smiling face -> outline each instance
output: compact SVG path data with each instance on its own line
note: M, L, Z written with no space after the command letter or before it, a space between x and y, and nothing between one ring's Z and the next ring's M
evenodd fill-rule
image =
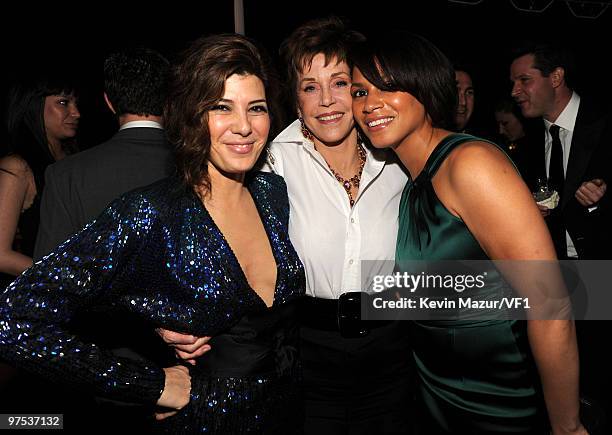
M474 109L474 90L471 78L469 74L463 71L455 71L456 82L458 94L458 104L455 117L456 126L459 131L463 130L465 128L471 117Z
M52 95L45 97L44 108L44 122L47 139L52 146L61 147L61 143L67 139L75 137L77 133L79 123L80 115L77 104L76 96L72 95Z
M353 97L353 111L356 121L375 147L380 148L396 148L411 137L411 135L428 124L424 106L414 97L410 93L401 91L391 92L382 91L367 80L358 68L353 68L353 83L351 89L351 93Z
M351 83L349 67L345 62L338 63L334 57L326 66L324 54L319 53L313 57L310 67L306 65L303 72L298 75L297 93L298 111L308 129L314 137L315 141L327 145L337 144L346 139L355 126L352 113L350 87Z
M526 117L530 118L543 116L547 119L554 121L556 119L550 114L554 110L555 98L555 89L554 76L552 73L547 77L543 77L541 70L534 68L534 57L531 53L520 57L514 60L511 65L511 80L513 83L512 96L520 107L522 114Z
M208 124L210 133L211 145L209 164L209 170L211 165L221 173L231 176L242 176L254 166L266 142L270 127L270 119L267 105L264 85L258 77L253 75L240 75L234 74L227 78L225 82L223 97L208 111Z

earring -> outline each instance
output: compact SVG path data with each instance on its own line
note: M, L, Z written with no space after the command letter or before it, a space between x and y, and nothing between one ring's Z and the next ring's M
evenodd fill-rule
M363 145L365 142L360 131L360 129L356 127L357 138L357 142L359 145Z
M360 128L356 126L357 136L357 141L360 146L365 147L371 147L371 144L368 137L363 132Z
M302 117L299 117L299 119L301 126L301 131L304 138L311 141L312 142L314 142L312 133L310 132L306 126Z

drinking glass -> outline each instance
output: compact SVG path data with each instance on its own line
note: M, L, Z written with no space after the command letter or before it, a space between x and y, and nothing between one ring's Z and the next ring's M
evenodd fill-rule
M535 189L532 193L534 198L537 202L543 201L549 198L553 195L555 191L550 188L549 179L546 177L537 177L535 185Z

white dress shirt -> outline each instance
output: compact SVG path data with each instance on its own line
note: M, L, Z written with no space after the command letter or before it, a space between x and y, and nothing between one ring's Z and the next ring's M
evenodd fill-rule
M142 127L150 128L154 128L163 129L163 126L159 123L155 121L147 120L136 120L134 121L130 121L120 126L119 130L122 130L130 128L144 128Z
M291 240L305 267L306 279L306 293L311 296L335 300L344 292L366 290L371 287L371 278L375 275L389 274L393 271L398 224L399 203L402 191L408 179L407 174L390 150L366 150L366 162L363 170L358 194L354 206L350 207L347 193L331 172L326 162L310 140L305 139L301 133L300 122L296 120L274 139L270 145L266 170L270 170L284 177L287 184L290 206L289 232Z
M549 129L552 123L560 127L559 136L562 145L563 153L563 161L564 179L567 172L568 163L570 154L571 144L580 102L580 96L574 91L572 97L557 119L553 122L544 119L545 129L545 158L547 175L550 176L549 170L550 166L551 151L552 145L552 138ZM568 232L566 232L567 257L577 257L577 252L573 242ZM575 192L565 192L565 195L573 195Z

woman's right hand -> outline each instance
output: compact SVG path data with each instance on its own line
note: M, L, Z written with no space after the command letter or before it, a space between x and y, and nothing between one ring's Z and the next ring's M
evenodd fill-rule
M175 414L190 402L191 380L187 367L179 365L172 367L164 368L165 376L165 383L163 392L157 402L157 405L164 408L168 408L173 410L166 412L159 412L154 415L157 420L162 420Z
M581 426L580 428L574 431L560 431L562 432L556 431L552 431L551 434L554 435L589 435L589 433L585 428Z
M207 344L211 337L207 336L201 337L185 334L175 332L161 328L157 328L156 331L163 341L175 349L175 353L178 358L190 364L195 365L196 363L196 359L211 349L211 345Z
M551 431L551 435L589 435L589 433L584 426L580 423L578 423L576 427L571 429L560 428L554 429Z

